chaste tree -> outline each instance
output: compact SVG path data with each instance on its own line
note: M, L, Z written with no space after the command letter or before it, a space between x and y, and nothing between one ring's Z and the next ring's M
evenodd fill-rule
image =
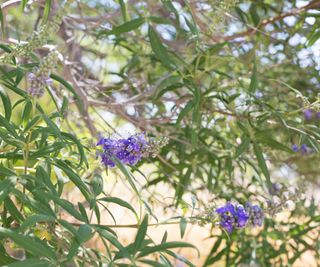
M143 0L3 0L0 5L1 40L0 45L0 266L25 266L255 266L318 266L320 242L319 186L320 116L319 76L320 66L320 1L230 0ZM121 211L125 219L119 222Z

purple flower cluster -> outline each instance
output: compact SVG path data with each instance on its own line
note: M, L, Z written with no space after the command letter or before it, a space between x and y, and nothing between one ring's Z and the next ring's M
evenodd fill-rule
M246 211L249 215L249 223L253 226L257 226L261 227L263 223L265 215L264 214L263 210L257 205L253 205L249 202L247 202L245 206L245 209Z
M305 144L302 144L300 148L297 144L294 144L292 147L293 152L297 152L296 153L300 151L302 155L308 154L313 152L314 151Z
M253 226L261 226L263 222L264 218L264 214L261 208L248 202L245 207L239 204L236 205L232 203L227 202L225 206L220 207L216 209L216 214L218 212L220 221L219 222L221 227L225 229L230 233L232 232L234 228L243 228L250 224Z
M115 162L115 158L124 164L134 165L141 160L143 156L144 150L148 143L143 133L133 135L128 138L115 139L109 138L101 138L97 144L97 146L103 146L103 151L100 155L103 163L108 167L115 167L116 163Z
M53 83L52 79L47 76L45 77L41 75L38 75L33 73L29 73L28 77L29 83L30 81L30 86L28 89L28 93L33 96L36 97L41 97L44 93L44 87L52 84Z
M312 109L308 108L309 109L305 109L303 112L305 120L309 121L313 119L313 118L317 118L315 119L320 120L320 111L316 111Z

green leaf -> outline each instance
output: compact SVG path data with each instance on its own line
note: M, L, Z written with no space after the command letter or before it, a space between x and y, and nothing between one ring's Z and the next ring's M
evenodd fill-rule
M194 106L194 102L192 100L188 102L185 106L180 112L176 122L177 126L187 114L191 111Z
M7 229L2 227L0 227L0 236L3 238L9 238L15 242L18 245L31 253L36 256L42 256L46 257L50 259L56 259L56 256L54 251L43 242L42 242L37 239L32 238L28 236L22 235L12 230Z
M180 220L179 226L180 228L180 235L182 239L184 235L186 230L187 224L187 222L185 218L183 216Z
M103 191L103 179L101 175L97 174L95 174L90 183L92 190L95 196L96 196L100 195Z
M99 228L97 231L100 235L103 238L107 240L120 251L125 255L129 255L125 247L124 248L118 240L117 240L116 236L113 235L106 231Z
M0 175L7 176L14 176L16 175L15 172L5 167L1 164L0 165Z
M54 217L49 215L41 214L35 214L37 215L33 215L27 218L26 219L21 225L18 229L21 232L23 232L37 223L42 222L53 222L57 219Z
M13 136L18 139L19 139L19 137L15 130L15 127L10 124L8 120L1 115L0 116L0 126L2 126Z
M260 147L258 143L254 143L253 148L254 146L254 152L257 158L257 159L259 166L267 181L268 187L271 187L271 183L269 171L266 164L263 154Z
M3 105L5 113L5 116L6 120L10 121L11 116L12 112L12 108L10 99L6 92L0 87L0 96L2 100Z
M14 176L10 176L10 177L0 182L0 203L6 198L11 191L16 182L17 178Z
M257 10L257 6L254 2L253 4L251 4L249 11L252 19L254 23L255 27L256 25L257 27L260 22L260 17Z
M143 260L138 261L145 264L147 264L142 266L146 266L161 267L168 267L168 265L167 264L163 264L156 261L152 260L143 259Z
M256 91L258 83L257 74L257 69L256 62L254 62L253 71L252 70L251 80L249 88L249 92L254 93Z
M152 253L164 251L168 249L179 248L184 248L188 247L189 248L193 248L197 250L198 251L196 247L194 245L184 242L168 242L166 243L165 243L151 247L147 247L142 250L138 255L137 257L139 258L142 257L152 254Z
M182 256L172 251L168 250L167 250L164 252L175 258L191 267L195 267L196 266L192 264L192 263Z
M285 145L275 140L270 138L270 134L269 136L264 134L260 135L261 134L257 133L256 136L258 142L261 143L262 143L272 148L284 151L289 153L293 153L291 149Z
M87 241L91 238L93 234L92 230L90 226L86 224L82 225L81 225L75 235L75 238L69 250L69 255L68 253L67 260L69 261L77 254L78 250L78 249L81 245L82 244Z
M29 119L31 114L32 108L32 102L29 100L27 100L24 107L22 114L22 121L24 125L27 125Z
M42 192L42 196L48 199L49 200L51 200L56 204L61 207L71 215L78 220L82 221L86 221L86 219L77 211L72 203L64 199L61 199L55 195L46 192Z
M90 190L89 189L79 176L69 168L66 164L59 160L57 160L55 164L56 166L65 172L65 173L69 178L79 189L86 199L86 200L90 202L91 198Z
M313 28L308 35L308 39L307 46L311 46L314 45L315 42L320 38L320 34L319 25L318 26L316 22Z
M50 77L51 78L56 81L63 85L65 88L73 94L77 102L77 104L80 110L80 112L83 112L84 108L83 102L70 83L65 80L61 77L55 74L51 74Z
M23 11L27 4L29 0L22 0L21 3L21 7L22 11Z
M81 214L84 219L85 222L88 223L89 223L89 219L85 208L84 209L83 203L82 205L79 201L78 204L78 208Z
M35 126L41 119L41 115L37 115L31 119L25 127L24 129L24 133L25 133Z
M12 263L8 265L2 266L5 267L53 267L53 265L49 262L48 261L37 258L30 258L32 259L27 259L22 261L18 261L14 263Z
M139 251L141 247L145 237L147 233L148 223L148 215L146 214L140 226L139 227L135 240L133 244L132 251L133 254L135 254Z
M6 252L1 250L0 253L0 266L9 266L6 264L9 264L13 262L16 262L16 259L12 258L9 256L8 256Z
M42 114L42 116L46 123L51 133L61 138L62 139L61 133L59 128L57 126L49 117L44 114Z
M134 190L138 197L140 197L140 195L138 190L134 182L134 178L132 174L128 170L126 166L120 161L116 158L114 156L113 160L116 164L116 165L125 176L127 179L133 190Z
M47 22L49 15L51 7L51 0L46 0L45 7L43 13L42 20L42 24L45 24Z
M37 181L42 181L42 182L51 192L53 194L57 195L57 193L55 187L52 182L50 176L43 167L39 165L36 169L36 175Z
M87 224L84 224L79 227L79 228L76 235L77 240L80 244L84 243L89 240L92 236L93 232L91 227Z
M5 27L4 22L4 15L2 9L0 4L0 23L2 34L3 40L5 36L5 32L4 25Z
M17 94L25 98L29 97L28 96L28 94L23 90L19 88L15 85L8 83L8 81L4 82L1 82L4 86Z
M15 71L16 80L15 81L16 86L20 85L19 84L22 80L24 76L24 71L19 67L17 67Z
M17 208L16 206L13 202L9 197L6 197L4 200L4 204L6 208L12 216L17 222L21 222L24 221L24 217L23 216Z
M98 36L99 38L101 35L105 36L114 35L118 35L124 33L129 32L138 28L145 22L145 18L140 17L124 23L124 24L117 26L113 27L112 30L108 31L104 30L99 33Z
M235 157L234 155L235 160L237 158L246 151L247 151L250 145L250 139L248 137L244 136L242 139L242 141L240 145L236 148Z
M57 221L60 223L58 224L60 224L71 233L75 236L77 234L77 230L76 229L72 224L67 221L61 219Z
M85 154L84 149L80 141L73 135L69 133L61 132L61 135L65 138L70 140L76 145L80 155L80 160L78 165L79 167L83 164L81 163L85 163L88 168L88 162Z
M163 65L171 69L174 68L174 64L171 60L169 56L168 52L164 45L162 43L156 32L152 27L153 26L149 25L148 35L152 49L158 59L161 61Z
M181 177L178 185L176 189L176 205L177 207L181 199L185 189L189 184L190 183L190 179L192 172L192 166L189 166L186 172L186 174Z
M121 13L124 21L126 22L127 20L127 12L126 5L124 0L119 0L119 2L121 9Z
M99 201L103 201L117 204L132 211L134 213L136 217L138 216L136 212L132 206L127 202L119 198L115 197L104 197L98 200Z
M155 91L154 99L156 100L159 98L169 90L172 86L176 85L180 85L180 83L179 83L181 79L179 76L169 76L161 82L157 88L156 93Z

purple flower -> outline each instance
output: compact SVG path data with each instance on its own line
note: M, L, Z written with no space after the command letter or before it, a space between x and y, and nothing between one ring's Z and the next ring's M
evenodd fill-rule
M29 79L30 81L36 79L36 75L33 73L29 73L27 77L28 77L28 81Z
M292 149L294 152L298 152L299 150L299 146L296 144L295 143L292 147Z
M263 210L257 205L253 205L249 202L247 202L245 207L246 211L249 215L249 221L251 225L257 227L255 226L259 226L261 227L263 223L265 215L264 214Z
M317 111L316 114L316 119L319 120L320 120L320 111Z
M309 149L307 145L306 144L302 144L300 150L301 148L301 153L303 154L307 154L309 151Z
M216 210L220 217L220 225L230 233L233 231L234 227L241 228L245 227L249 218L248 214L247 213L242 205L235 205L227 201L226 205L218 208Z
M280 192L282 187L281 184L277 183L272 183L271 187L269 189L269 193L272 195L278 195Z
M36 97L41 97L44 93L44 88L49 85L52 85L53 81L49 76L44 76L38 73L29 73L27 77L30 84L30 86L28 89L28 93L33 96Z
M306 109L303 111L305 120L309 121L310 120L312 119L313 115L313 110L311 109Z
M106 166L111 168L116 166L115 159L116 159L123 163L123 164L134 165L141 160L143 155L144 149L147 144L144 133L139 133L141 134L136 134L126 139L120 139L102 138L98 141L97 146L103 146L103 151L100 155L103 163Z
M263 93L259 91L258 90L255 94L255 96L257 99L261 99L263 97Z

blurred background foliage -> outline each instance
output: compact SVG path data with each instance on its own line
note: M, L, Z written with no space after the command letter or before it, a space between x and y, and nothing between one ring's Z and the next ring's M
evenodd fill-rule
M67 266L98 266L104 262L118 266L184 266L190 262L168 249L186 247L187 243L169 242L184 235L186 227L190 230L183 238L200 249L200 258L193 249L178 251L197 266L319 266L319 156L320 142L319 118L304 118L304 110L319 111L320 31L320 1L271 1L159 0L140 1L83 0L73 1L62 13L62 22L58 32L49 36L49 40L25 57L17 57L15 62L1 65L0 169L1 181L1 238L11 238L15 245L3 241L0 252L2 264L9 264L13 258L29 258L30 266L41 253L43 266L58 264L57 257L63 257L59 264ZM96 155L95 145L100 136L121 135L142 131L151 136L167 136L170 142L155 159L148 159L131 168L120 166L120 170L105 170ZM1 48L4 55L17 43L28 41L32 32L54 18L63 5L60 1L2 1L0 17L2 28ZM248 200L259 203L270 213L261 229L236 231L229 236L206 219L215 206L229 200L243 203ZM59 51L59 59L52 72L53 83L42 98L36 99L26 94L28 83L26 76L52 50ZM99 222L113 224L113 219L140 225L138 233L115 231ZM147 220L143 213L148 213L151 224L173 219L167 228L150 228L146 236ZM293 144L308 146L308 153L292 152ZM281 184L281 194L276 196L271 191L275 183ZM151 236L158 240L158 247L150 248ZM123 215L114 204L130 209ZM140 192L138 197L132 188L132 184ZM28 250L32 238L34 248ZM166 259L164 253L175 258ZM18 248L27 249L23 254ZM128 239L120 239L129 233ZM271 216L275 209L278 215Z

